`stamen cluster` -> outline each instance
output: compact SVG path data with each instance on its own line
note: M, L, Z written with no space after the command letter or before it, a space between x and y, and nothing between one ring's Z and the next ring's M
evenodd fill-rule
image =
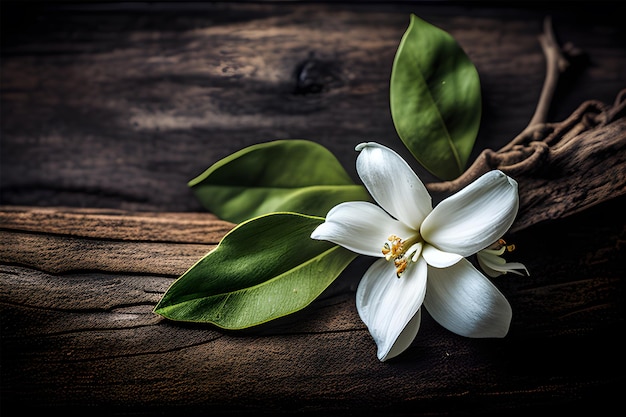
M399 279L407 267L410 261L416 262L421 252L421 244L419 241L419 235L404 241L399 237L395 235L390 235L384 245L383 244L382 252L386 260L389 261L393 260L397 276Z

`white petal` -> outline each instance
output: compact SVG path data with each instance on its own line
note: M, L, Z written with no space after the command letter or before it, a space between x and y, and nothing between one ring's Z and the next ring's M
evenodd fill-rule
M360 151L356 166L359 176L372 196L378 204L394 217L418 231L423 220L432 209L432 201L430 195L422 182L407 163L394 151L382 145L372 142L359 144L356 149Z
M356 304L360 317L367 326L378 348L378 358L383 361L397 355L409 347L418 331L420 323L419 310L425 297L427 269L426 263L421 259L416 263L410 264L399 279L396 275L396 271L393 263L380 258L365 273L358 286L356 296Z
M381 361L385 361L392 358L396 357L410 347L417 335L421 324L421 307L402 331L389 351L386 356L381 356L382 352L378 352L378 356Z
M438 268L444 268L453 265L463 258L462 256L454 253L446 252L440 250L428 244L423 247L422 255L427 263L431 266Z
M487 247L507 232L514 220L518 210L519 200L516 181L496 169L485 174L457 193L447 198L437 205L424 221L420 231L426 241L441 250L467 256Z
M362 255L382 257L382 249L389 236L394 234L403 239L407 238L417 233L400 222L394 219L382 209L374 204L366 202L346 202L333 207L327 214L325 222L316 228L311 235L313 239L330 241Z
M427 290L424 306L435 320L444 327L453 332L462 336L478 338L495 337L504 337L508 331L512 314L511 307L502 293L465 258L451 267L442 269L429 267Z

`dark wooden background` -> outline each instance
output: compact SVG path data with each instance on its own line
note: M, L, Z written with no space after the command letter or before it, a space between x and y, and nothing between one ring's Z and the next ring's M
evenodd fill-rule
M607 416L620 402L624 390L625 198L617 195L579 213L518 230L508 238L517 244L515 258L528 266L531 277L506 276L493 280L514 307L510 335L500 340L470 340L450 333L426 317L414 346L397 359L383 364L376 359L375 346L354 308L354 288L367 262L358 260L318 301L300 313L259 328L240 332L225 332L210 326L182 325L162 320L150 312L172 281L208 251L233 226L204 211L185 184L219 159L250 144L277 139L308 138L331 149L354 178L355 144L369 139L385 143L408 157L396 135L388 108L388 84L393 56L412 12L454 35L478 68L483 92L484 115L474 157L483 149L499 149L523 130L532 116L545 76L545 60L538 41L545 15L552 16L558 39L574 44L585 53L561 82L548 121L562 121L587 99L610 103L626 85L626 26L617 2L269 2L218 3L2 3L0 122L0 307L1 333L0 404L2 416L20 415L26 411L62 412L73 415L356 415L366 412L382 415L526 415L531 412L583 412ZM434 180L413 164L425 181Z

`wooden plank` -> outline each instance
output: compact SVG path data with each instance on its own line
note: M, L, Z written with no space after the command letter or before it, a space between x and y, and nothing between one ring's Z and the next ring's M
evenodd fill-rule
M622 21L606 7L597 6L598 13L587 13L584 7L552 8L441 6L435 2L387 4L372 1L362 4L287 2L276 3L204 3L196 6L150 5L49 5L6 8L18 16L7 20L3 36L1 70L2 151L0 158L3 204L53 206L102 207L149 211L198 211L202 209L185 184L221 158L248 145L276 139L297 138L313 140L330 148L354 177L355 145L364 140L378 140L409 156L395 134L389 111L388 84L394 53L412 12L450 32L463 46L480 71L484 111L475 157L484 149L498 149L522 131L533 114L545 73L545 62L538 40L546 13L552 13L556 32L564 42L571 42L586 52L591 65L572 75L557 96L549 121L562 121L585 100L596 99L609 104L626 84ZM433 178L416 167L426 181ZM585 30L581 30L580 16L584 16Z
M147 243L143 242L122 244L117 244L105 241L86 239L68 239L57 236L24 234L23 233L3 232L4 245L1 253L5 262L22 264L34 268L57 273L92 270L101 271L117 271L124 270L130 273L145 273L158 267L161 274L172 275L180 274L190 266L191 260L198 259L210 250L213 246L193 244L177 245L165 243Z
M55 235L68 235L89 238L101 238L133 240L152 242L168 242L216 244L235 224L220 220L212 213L167 213L133 212L110 209L76 209L69 207L62 208L5 206L0 206L0 227L4 229L45 233Z
M50 208L29 209L13 206L4 208L0 215L0 227L6 229L3 233L4 244L0 249L0 253L5 262L15 263L58 274L75 271L100 271L138 273L150 273L173 276L180 275L198 259L212 249L234 225L220 220L210 213L171 213L159 215L151 213L129 213L118 210L72 209L61 210ZM124 240L123 244L113 240Z
M530 277L506 276L493 280L511 302L514 314L510 334L502 340L468 340L445 331L426 314L418 339L405 355L384 364L375 359L375 346L354 307L354 289L369 261L359 259L310 307L294 315L241 333L162 320L151 311L169 285L234 226L203 211L185 184L215 161L247 145L273 139L305 138L329 147L354 177L355 143L375 139L403 152L388 111L388 79L395 49L412 12L450 32L467 51L480 73L485 114L474 156L486 149L499 149L523 130L531 117L543 82L545 62L537 39L546 13L553 15L556 34L586 51L589 65L565 80L550 114L550 121L561 121L588 99L610 104L626 84L622 18L608 2L591 6L459 4L424 2L304 2L71 4L3 4L0 71L1 150L0 155L0 412L3 417L37 411L73 415L356 415L524 415L536 413L607 415L620 404L615 392L624 389L624 245L626 239L623 159L624 117L614 127L609 148L593 131L581 142L565 142L590 160L568 160L558 149L549 155L563 168L526 175L526 194L541 203L523 209L518 225L506 239L517 246L513 257L530 268ZM425 180L433 179L416 167Z
M621 329L624 323L624 244L626 236L622 213L626 203L623 196L559 221L523 230L506 238L518 245L515 258L527 264L531 277L506 276L494 280L512 304L514 313L510 334L503 340L466 339L449 333L426 316L418 339L406 355L382 364L375 357L375 346L354 308L354 288L367 263L363 260L350 267L311 307L285 319L242 332L221 331L213 326L173 324L150 313L153 307L175 277L201 255L186 249L197 244L153 243L184 254L184 261L171 254L150 252L131 237L161 218L166 227L177 227L174 212L143 217L134 212L105 217L91 210L60 211L41 225L41 233L33 229L28 210L21 209L19 223L28 225L28 234L67 242L57 246L56 261L63 267L35 261L34 242L5 239L19 232L19 224L4 221L0 257L0 316L2 320L2 396L4 409L58 410L73 413L88 413L153 415L161 412L214 413L218 415L272 414L276 415L363 412L385 415L406 415L419 406L420 413L447 415L459 413L578 409L593 406L594 411L607 410L614 400L608 393L624 381ZM84 237L72 235L49 235L44 232L80 214L88 224L96 219L101 223L100 252L83 245ZM136 232L120 237L108 223L136 228ZM129 253L128 262L121 262L110 254ZM32 209L33 220L41 216L41 209ZM31 254L18 260L14 254L22 252ZM208 219L208 227L220 220ZM12 211L1 211L5 219ZM76 252L84 257L77 262Z

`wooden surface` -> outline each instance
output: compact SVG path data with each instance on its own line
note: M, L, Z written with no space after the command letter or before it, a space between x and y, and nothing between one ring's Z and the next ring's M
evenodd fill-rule
M395 360L383 364L376 359L375 346L354 307L354 288L366 264L358 261L308 309L266 326L242 332L224 332L209 326L172 324L150 312L172 280L216 244L220 232L230 226L208 214L139 214L104 210L3 207L2 286L2 371L3 407L84 413L157 415L182 412L198 415L292 415L338 415L368 411L383 415L523 414L532 411L565 412L574 410L605 411L616 405L615 390L623 386L624 343L621 331L624 317L624 197L562 220L530 228L509 237L518 247L515 254L532 272L531 277L499 277L495 282L511 302L514 314L509 335L503 340L466 339L443 330L426 315L416 345ZM174 229L177 235L162 239Z
M23 6L2 2L0 223L1 416L21 415L27 411L60 412L72 415L355 415L367 412L384 416L427 415L525 415L531 412L582 412L603 416L619 405L624 386L625 225L623 192L607 193L567 212L559 198L521 218L540 219L519 225L506 239L516 244L515 258L531 270L531 277L505 276L494 280L513 306L510 334L499 340L466 339L448 332L426 317L414 346L397 359L381 364L376 358L374 344L354 307L354 289L368 261L360 258L307 310L246 332L226 332L210 326L171 323L153 314L151 310L172 281L214 246L233 226L204 211L185 184L215 161L247 145L274 139L303 138L325 144L354 176L354 145L364 140L378 140L403 153L388 111L388 83L393 55L412 12L450 32L466 50L482 77L484 116L474 156L486 149L498 150L523 130L534 112L546 67L538 39L546 13L552 15L559 39L572 42L586 53L582 66L563 80L549 118L560 123L588 99L611 104L626 85L626 53L623 20L611 2L563 7L557 3L514 5L430 2L308 3L304 2L83 4ZM605 183L624 184L624 129L619 128L612 153L587 151L590 158L611 160ZM603 174L569 166L566 174L582 184ZM535 178L534 187L567 195L567 189ZM553 165L547 165L540 178L564 175ZM585 193L574 202L591 198Z

